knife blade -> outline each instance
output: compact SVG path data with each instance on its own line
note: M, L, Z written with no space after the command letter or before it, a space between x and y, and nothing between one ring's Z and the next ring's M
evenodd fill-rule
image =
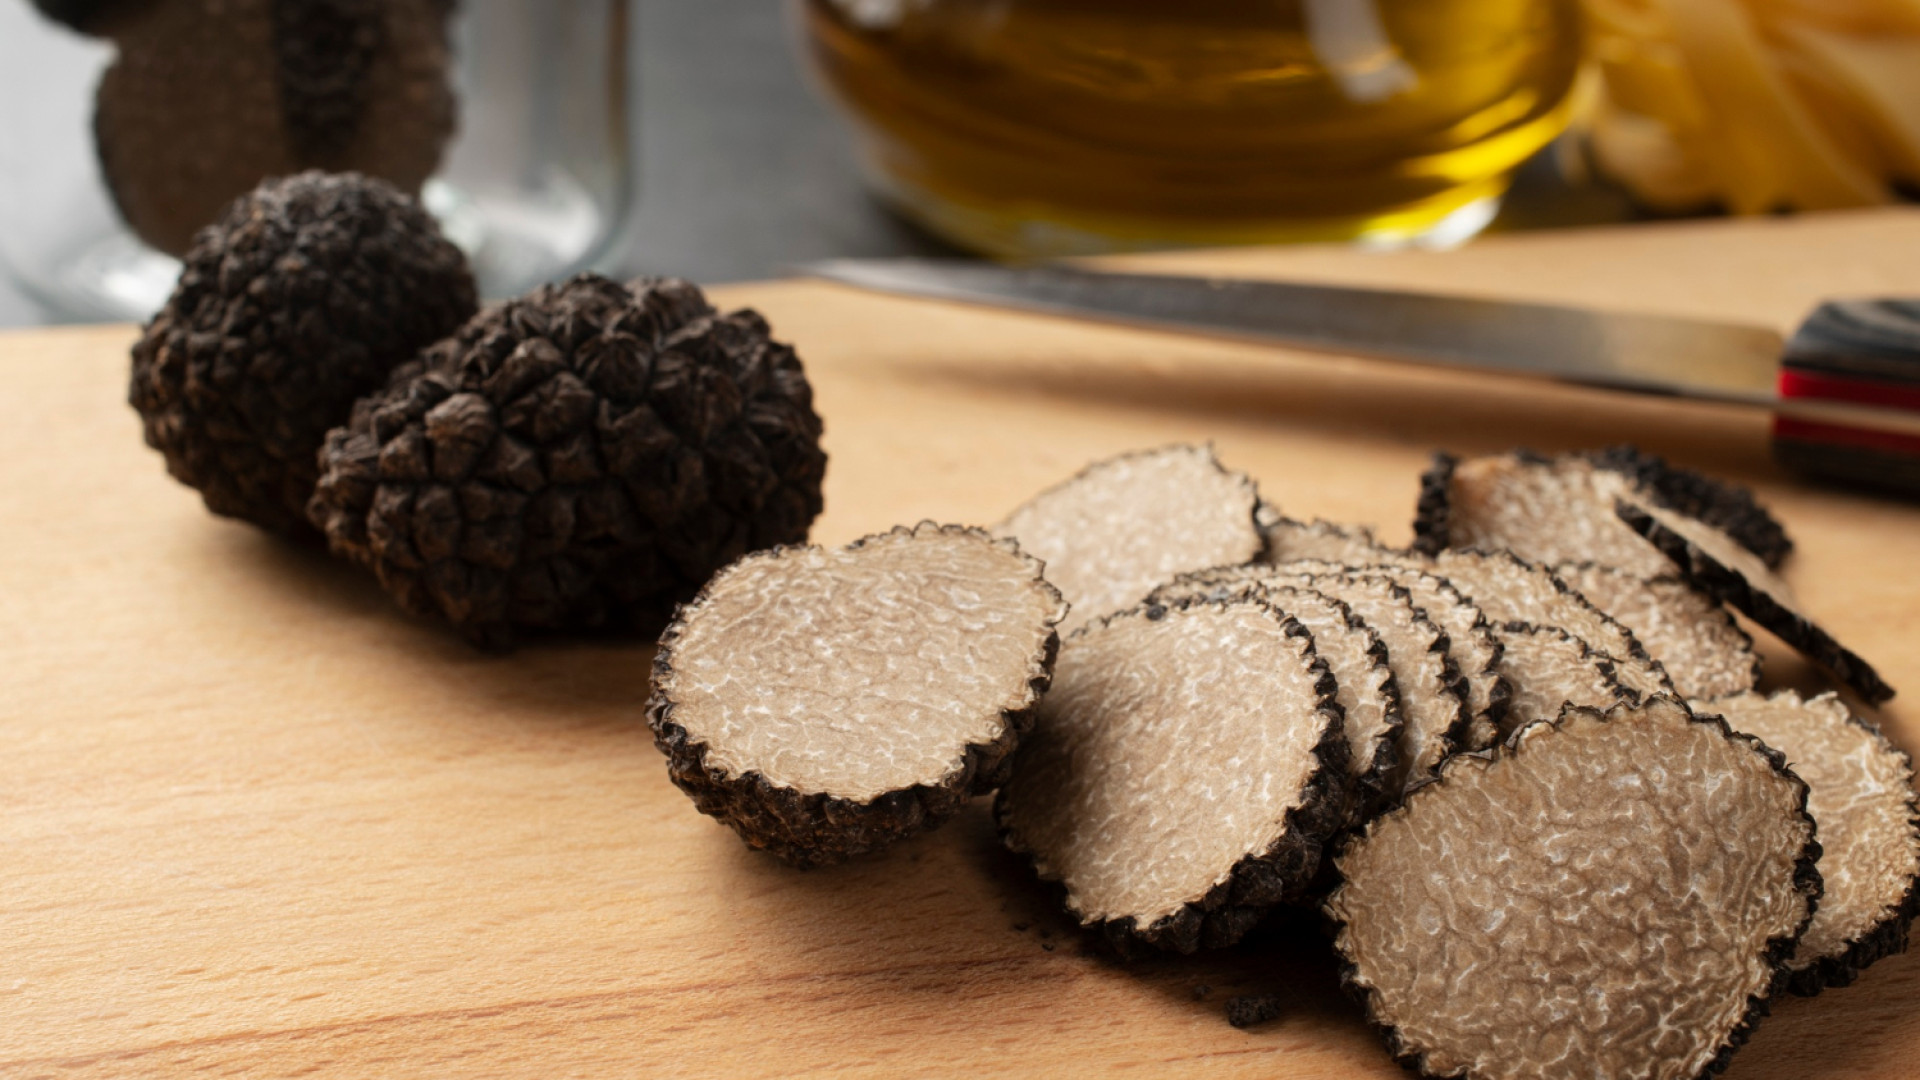
M799 268L811 276L882 292L1024 310L1157 329L1568 382L1613 390L1686 397L1772 409L1777 451L1785 464L1835 480L1920 493L1920 301L1870 300L1825 303L1789 340L1771 328L1549 304L1292 282L1110 272L1056 265L1011 266L972 261L910 258L826 260Z

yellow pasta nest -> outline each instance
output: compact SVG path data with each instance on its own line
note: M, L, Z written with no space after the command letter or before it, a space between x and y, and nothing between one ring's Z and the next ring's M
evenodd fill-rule
M1718 203L1737 213L1764 213L1787 208L1811 210L1887 203L1920 184L1920 0L1587 0L1602 91L1588 122L1596 164L1653 207L1680 210Z

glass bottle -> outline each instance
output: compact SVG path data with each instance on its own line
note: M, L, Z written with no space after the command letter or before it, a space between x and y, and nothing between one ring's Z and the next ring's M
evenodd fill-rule
M1561 132L1581 54L1579 0L943 0L794 0L806 49L819 76L857 122L867 170L880 192L909 216L963 246L1001 257L1045 256L1205 244L1357 239L1386 243L1462 239L1489 221L1515 167Z
M0 50L46 50L31 62L62 75L57 86L0 102L0 130L28 136L0 151L0 261L35 299L70 318L145 319L166 300L193 232L261 179L309 168L367 171L418 195L470 257L484 295L507 296L590 265L618 233L633 198L628 120L629 0L72 0L47 7L71 21L65 30L46 20Z

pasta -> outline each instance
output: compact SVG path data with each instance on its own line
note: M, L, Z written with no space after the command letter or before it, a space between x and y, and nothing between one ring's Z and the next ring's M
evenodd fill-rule
M1920 0L1586 0L1601 91L1585 122L1596 165L1653 207L1680 211L1718 203L1737 213L1827 209L1890 202L1920 182Z

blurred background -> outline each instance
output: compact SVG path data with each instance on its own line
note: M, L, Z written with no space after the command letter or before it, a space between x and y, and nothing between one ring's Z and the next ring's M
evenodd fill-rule
M475 260L486 292L500 297L587 264L617 275L674 274L706 283L767 277L816 257L937 253L1037 257L1220 243L1346 240L1377 246L1457 244L1482 231L1603 223L1685 214L1813 210L1910 198L1920 180L1920 4L1902 0L1210 0L1170 6L1154 0L463 0L449 19L444 0L0 0L0 292L0 326L137 317L163 299L192 230L257 174L310 166L367 168L418 192Z

